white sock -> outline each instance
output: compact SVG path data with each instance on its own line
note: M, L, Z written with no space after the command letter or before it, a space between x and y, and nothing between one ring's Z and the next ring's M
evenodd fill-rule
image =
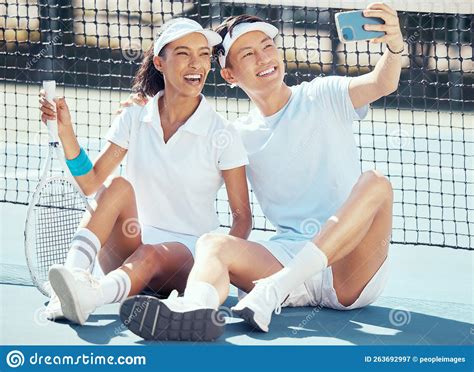
M306 281L326 268L328 263L328 260L326 256L313 242L309 241L297 255L293 259L288 265L278 272L268 277L274 281L283 300L288 294Z
M86 228L79 228L73 238L70 245L65 264L66 267L71 269L76 268L80 268L85 270L89 270L96 257L101 245L99 240L95 234L90 230Z
M219 306L219 295L216 288L212 285L206 282L202 281L193 281L195 282L188 283L185 289L184 298L201 305L206 308L216 309L217 310Z
M116 269L108 274L100 280L100 290L101 298L98 299L98 306L106 304L121 302L125 300L128 296L130 292L131 286L131 281L129 276L124 270L120 269Z

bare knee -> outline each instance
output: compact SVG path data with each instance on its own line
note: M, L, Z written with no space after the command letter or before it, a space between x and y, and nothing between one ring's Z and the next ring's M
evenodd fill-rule
M117 201L122 200L124 201L131 200L130 198L135 196L134 195L133 187L130 182L123 177L119 176L114 176L108 178L101 187L96 194L95 199L98 201L105 197L114 197Z
M222 259L225 251L229 244L229 236L225 235L213 233L206 233L199 238L196 244L196 257L209 256L217 257Z
M378 203L383 202L387 202L392 203L393 199L393 190L391 182L380 172L376 170L370 170L364 172L360 177L356 187L361 187L370 198L372 200Z
M144 264L148 267L153 271L157 271L164 263L165 255L161 250L159 245L145 244L141 244L133 254L133 256L137 257L140 262L140 266Z
M107 179L107 180L104 184L108 190L114 191L118 191L133 192L133 188L131 184L128 180L121 176L114 176Z

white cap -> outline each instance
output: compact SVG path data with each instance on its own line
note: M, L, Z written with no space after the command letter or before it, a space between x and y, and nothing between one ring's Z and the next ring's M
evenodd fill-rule
M195 32L200 33L207 38L209 46L212 47L222 42L222 39L219 34L211 30L204 30L200 24L193 20L185 18L176 18L176 19L169 21L169 25L164 24L164 28L161 34L155 42L154 47L154 56L158 56L160 52L167 44L187 35Z
M272 39L278 35L278 29L274 26L268 23L264 22L247 22L245 23L241 23L235 26L232 31L232 37L229 32L227 33L222 44L223 48L220 52L218 58L221 68L225 68L226 60L228 54L232 45L238 38L246 33L253 31L260 31L264 33Z

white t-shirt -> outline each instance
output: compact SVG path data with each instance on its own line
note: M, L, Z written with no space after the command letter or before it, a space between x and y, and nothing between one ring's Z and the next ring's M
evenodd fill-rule
M199 236L218 227L219 223L215 208L215 201L218 189L223 185L221 170L227 170L248 164L248 159L240 137L233 126L215 112L203 95L197 109L192 115L165 144L158 109L158 100L164 92L160 92L143 107L135 106L126 108L114 121L106 137L111 142L128 150L127 154L126 177L133 186L136 196L139 220L143 224L174 232Z
M277 229L277 234L271 239L305 240L314 236L325 222L343 203L349 195L361 172L359 157L352 128L353 120L360 120L367 114L368 106L355 110L350 99L348 89L350 78L332 76L334 77L322 77L291 87L292 95L288 102L280 111L269 117L263 117L258 110L252 110L249 115L238 119L234 123L242 138L250 160L247 173L250 183L264 214Z

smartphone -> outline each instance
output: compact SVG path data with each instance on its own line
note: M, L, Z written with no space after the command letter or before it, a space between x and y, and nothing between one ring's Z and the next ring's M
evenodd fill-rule
M356 11L352 11L336 13L335 18L336 26L339 38L344 43L354 41L368 40L384 36L386 32L376 31L367 31L362 27L366 24L383 24L385 23L383 19L374 17L365 17L362 10L358 10Z

